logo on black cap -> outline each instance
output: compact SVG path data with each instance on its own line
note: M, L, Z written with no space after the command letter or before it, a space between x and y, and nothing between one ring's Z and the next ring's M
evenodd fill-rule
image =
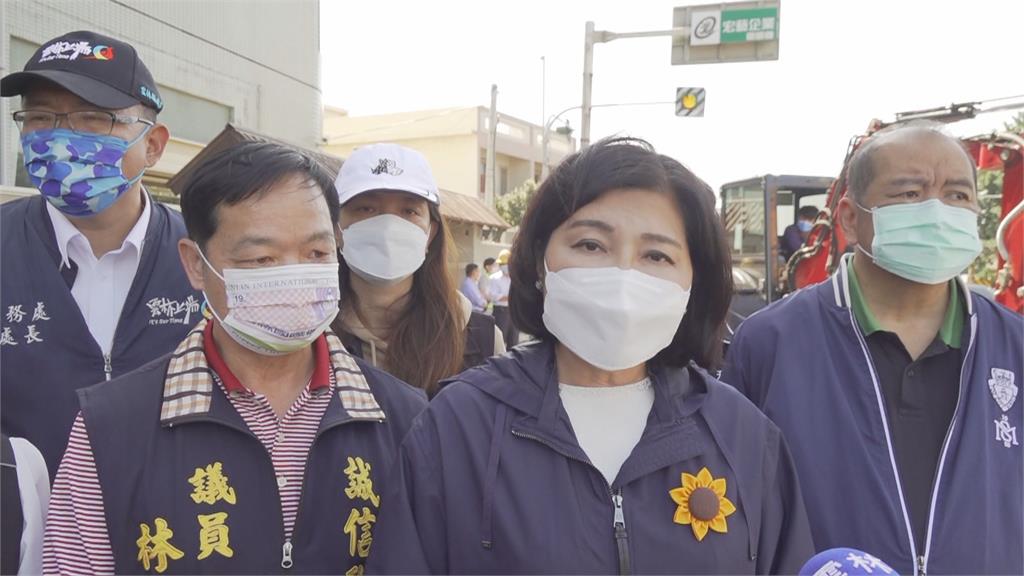
M103 45L92 46L90 42L86 41L69 42L65 41L56 41L42 50L38 63L43 63L55 60L66 60L73 61L79 58L91 60L113 60L115 55L113 47Z

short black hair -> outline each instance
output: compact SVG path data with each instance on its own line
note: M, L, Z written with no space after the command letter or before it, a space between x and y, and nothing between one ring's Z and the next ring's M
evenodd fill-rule
M602 140L583 151L567 157L541 185L531 200L520 226L511 258L510 312L516 327L543 340L555 340L543 322L544 297L538 280L548 242L554 230L581 208L610 190L636 188L667 193L676 201L683 219L693 272L693 283L687 311L671 343L650 361L654 366L684 366L692 360L706 369L716 368L721 361L725 320L732 297L731 259L724 230L715 207L715 196L711 188L676 160L657 153L648 142L634 138L619 137Z
M820 211L818 207L811 205L805 205L800 208L798 212L798 218L802 218L811 220L815 220L819 212Z
M492 257L487 257L483 262L483 266L486 268L496 263L496 259Z
M337 225L340 208L331 173L308 153L296 148L272 142L244 142L219 152L203 162L188 180L180 199L181 209L189 237L203 248L217 230L217 208L221 205L234 205L249 198L263 193L281 181L293 175L301 175L320 189L329 209L333 226Z
M480 267L476 264L474 263L470 263L465 266L465 274L467 277L469 276L479 268Z

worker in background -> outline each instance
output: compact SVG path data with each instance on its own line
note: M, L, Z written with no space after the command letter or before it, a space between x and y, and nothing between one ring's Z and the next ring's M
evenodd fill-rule
M495 321L504 336L504 340L510 348L518 343L518 331L511 319L509 307L509 301L511 285L511 278L509 272L509 262L511 254L510 250L503 248L495 261L499 269L490 275L488 286L493 305L493 313Z

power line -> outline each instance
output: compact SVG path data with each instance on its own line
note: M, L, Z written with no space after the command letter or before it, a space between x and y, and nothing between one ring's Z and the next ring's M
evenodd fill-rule
M208 39L200 36L174 24L156 17L124 2L120 0L109 0L113 3L168 27L209 45L215 47L265 69L290 79L305 86L312 88L318 92L321 92L320 87L265 64Z

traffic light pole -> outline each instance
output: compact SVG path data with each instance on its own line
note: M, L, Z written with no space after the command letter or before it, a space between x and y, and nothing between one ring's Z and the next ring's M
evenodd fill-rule
M583 92L581 110L581 135L580 139L581 149L588 147L590 143L590 135L591 113L593 107L591 102L593 73L593 48L595 43L603 43L618 39L669 36L687 36L690 32L689 27L682 27L665 30L641 32L619 33L595 30L593 21L586 22L584 55Z
M568 112L583 108L579 104L565 109L550 117L545 123L542 138L542 155L543 159L542 174L542 180L547 177L548 173L549 157L548 151L549 147L551 127L560 117ZM643 106L673 104L675 101L651 101L649 102L610 103L591 105L590 108L616 107L629 106Z

